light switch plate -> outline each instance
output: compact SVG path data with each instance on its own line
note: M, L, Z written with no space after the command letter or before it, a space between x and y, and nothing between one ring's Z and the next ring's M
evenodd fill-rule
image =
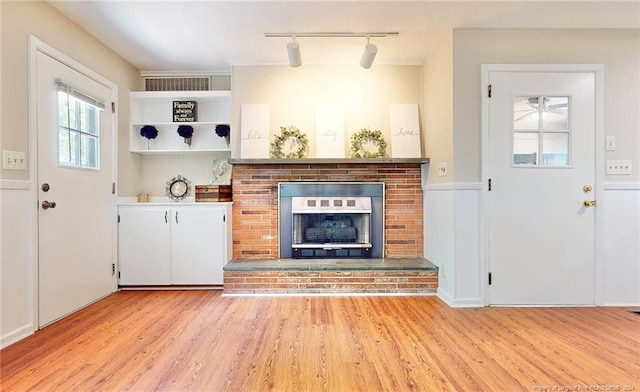
M445 162L441 162L438 167L438 176L447 176L447 163Z
M2 158L3 162L2 167L7 170L26 170L26 156L25 152L16 151L2 150Z
M606 136L605 139L605 150L608 151L615 151L616 149L616 140L615 136Z
M629 175L632 173L631 162L630 160L606 160L606 175Z

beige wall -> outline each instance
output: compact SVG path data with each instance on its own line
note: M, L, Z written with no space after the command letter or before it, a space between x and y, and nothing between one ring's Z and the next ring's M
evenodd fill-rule
M455 182L475 182L481 180L481 146L480 141L481 127L480 68L482 64L528 63L535 64L571 63L604 64L604 134L617 137L617 151L605 153L605 159L632 159L633 176L608 176L606 181L627 182L640 180L640 45L640 30L603 30L539 29L460 29L453 32L453 84L454 132Z
M388 144L387 153L390 153L389 114L389 104L422 104L422 74L420 66L375 66L367 71L358 66L305 66L294 68L287 66L234 66L232 73L233 108L232 119L232 129L239 134L240 104L270 104L270 128L273 136L278 134L281 126L294 125L308 135L310 148L309 157L315 157L315 109L317 103L335 103L343 105L345 114L345 142L347 153L350 145L348 139L352 133L367 127L381 130ZM233 144L234 156L238 156L239 145ZM233 135L232 140L238 141L239 137Z
M39 1L3 1L1 18L2 60L1 70L2 74L1 99L3 103L3 113L0 132L3 149L22 151L28 152L28 37L32 34L45 43L75 60L118 85L119 93L118 126L119 132L119 194L132 193L136 183L139 179L139 159L128 152L129 91L140 89L140 75L136 69L45 2ZM28 180L28 171L1 170L0 178L5 179Z
M441 183L452 182L454 177L453 132L453 39L449 36L442 40L426 59L423 68L423 130L425 142L425 156L430 158L428 177L428 183ZM447 169L447 176L438 176L438 168L440 163L446 163Z

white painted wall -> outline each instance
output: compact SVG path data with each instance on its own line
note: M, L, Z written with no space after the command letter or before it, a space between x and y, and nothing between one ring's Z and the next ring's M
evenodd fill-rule
M441 118L424 121L437 129L425 129L427 151L447 152L453 143L452 161L447 164L454 167L451 178L433 177L439 163L432 159L425 189L425 256L436 265L443 265L445 271L440 273L440 297L452 306L477 306L476 299L483 298L486 287L486 272L482 268L480 248L476 250L482 235L481 229L474 233L476 222L482 224L478 217L479 197L460 193L460 187L480 187L481 171L481 113L480 68L482 64L530 63L534 64L581 63L604 65L604 108L605 136L615 136L620 147L613 151L602 152L605 159L632 159L633 172L631 176L606 176L605 181L628 182L633 189L605 189L603 200L599 201L598 228L601 235L597 250L604 266L601 295L604 305L640 305L640 214L640 206L637 185L640 174L640 97L640 30L506 29L458 29L453 31L453 97L452 101L453 127L447 136L446 127L438 127L434 124L446 124L448 111L428 112ZM425 82L425 108L430 107L426 98L446 94L446 86ZM434 56L425 61L425 68L435 69L448 63L446 56ZM483 191L478 188L475 192L481 197Z
M1 1L0 24L2 67L0 71L1 85L0 98L3 115L0 120L0 139L1 149L26 152L29 161L29 112L28 108L29 66L29 36L34 35L50 46L79 62L117 84L121 106L117 108L119 135L119 190L121 195L133 194L140 179L139 158L128 152L129 128L129 91L138 89L141 84L139 72L112 51L61 14L47 2ZM7 170L0 168L0 201L2 208L0 218L1 231L0 289L0 348L10 344L33 332L36 328L34 307L36 278L34 273L36 264L33 240L37 205L31 201L31 189L34 179L29 178L29 167L26 171Z
M430 164L428 168L428 180L429 184L454 182L453 133L453 37L450 35L441 41L434 49L425 60L423 67L423 102L422 119L424 138L424 146L425 156L430 158ZM447 163L447 176L439 176L437 171L440 163Z
M454 125L453 130L455 169L455 183L475 182L481 180L481 146L480 141L481 131L480 68L482 64L604 64L604 119L605 135L617 137L617 151L604 151L605 159L630 159L635 170L632 175L622 179L617 176L608 176L605 181L638 181L640 177L640 115L638 109L640 105L640 29L635 29L454 29L453 34L453 97Z
M306 65L295 69L288 66L267 65L263 66L234 66L232 72L232 136L231 141L233 158L238 156L240 108L241 104L270 104L270 128L272 137L280 133L280 127L292 125L307 133L309 141L309 157L316 157L315 128L315 117L316 105L329 103L343 105L345 116L345 144L347 153L350 147L349 136L363 128L379 129L387 142L387 154L391 153L390 121L389 104L417 104L421 107L422 97L422 66L402 65L379 65L366 70L356 65L352 66L343 65L323 66Z
M35 330L34 317L34 270L31 261L32 244L30 240L34 223L33 218L33 205L31 197L31 182L16 180L0 180L0 207L2 212L0 218L0 349L31 334Z

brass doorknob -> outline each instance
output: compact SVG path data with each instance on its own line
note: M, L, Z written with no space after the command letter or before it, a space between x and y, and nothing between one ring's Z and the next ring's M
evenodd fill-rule
M52 209L56 207L56 202L51 202L44 200L41 205L44 210L51 208Z
M588 184L587 184L583 186L583 191L586 193L588 193L592 191L592 186Z
M595 200L591 200L585 199L583 203L584 206L587 207L594 207L596 206L596 202Z

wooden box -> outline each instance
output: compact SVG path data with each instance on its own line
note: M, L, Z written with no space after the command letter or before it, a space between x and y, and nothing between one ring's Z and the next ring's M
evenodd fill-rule
M215 185L195 185L195 202L219 202L219 186Z
M219 185L219 200L217 201L224 202L228 202L232 201L232 186L230 185Z

